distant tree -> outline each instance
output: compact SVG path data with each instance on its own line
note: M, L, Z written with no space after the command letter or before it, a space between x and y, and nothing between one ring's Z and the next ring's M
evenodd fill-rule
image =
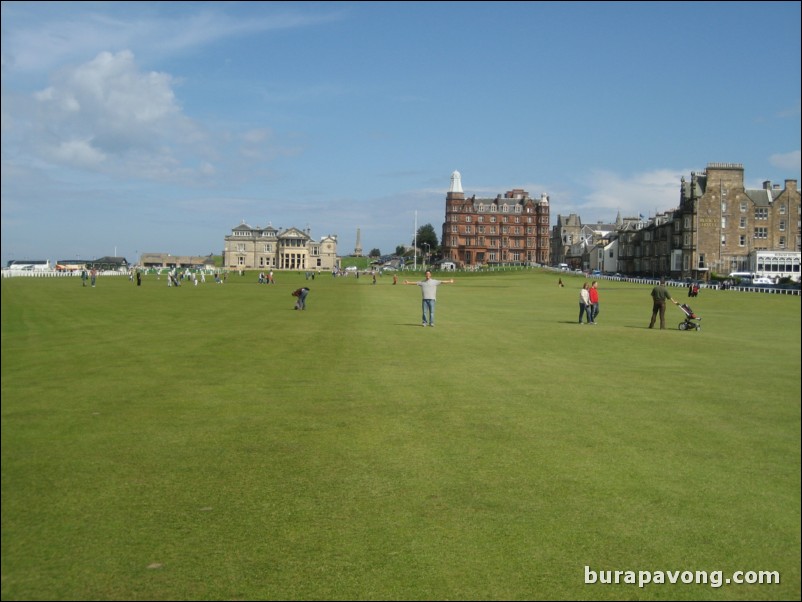
M417 247L420 249L424 248L427 244L429 245L428 252L435 252L438 246L438 241L436 233L433 226L431 224L427 224L420 227L417 232ZM413 240L412 244L415 245L415 241Z
M371 250L369 254L369 257L381 257L381 253L379 249L377 248L375 248Z
M406 253L406 247L402 245L398 245L395 249L395 254L399 256L404 256Z

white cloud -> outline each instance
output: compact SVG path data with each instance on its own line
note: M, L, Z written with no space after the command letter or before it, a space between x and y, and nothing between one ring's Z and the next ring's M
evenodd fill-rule
M581 182L588 191L584 193L568 191L550 193L552 204L552 222L558 214L577 213L586 222L601 221L612 222L620 211L622 217L636 217L640 214L647 216L677 208L680 198L680 186L682 177L688 177L693 169L656 169L644 172L626 175L606 170L594 170ZM571 196L578 199L571 202Z
M70 140L63 141L56 146L49 149L49 153L54 160L60 163L78 166L89 167L96 167L105 161L106 157L102 152L93 147L89 140Z
M3 33L2 68L25 72L45 71L67 61L81 62L103 50L120 51L129 48L142 48L141 53L161 57L186 51L227 38L257 34L261 32L301 28L341 18L338 13L280 12L264 16L232 17L217 9L194 12L195 6L177 16L165 17L154 16L148 6L138 14L136 3L121 6L125 15L117 18L95 12L90 2L84 11L80 3L71 6L69 11L59 12L56 3L41 4L46 17L36 14L38 8L35 3L28 6L3 3L3 21L7 28Z
M777 113L777 117L784 119L785 118L798 118L802 112L802 102L798 99L795 105L793 105L781 110Z
M62 166L93 169L120 174L135 174L139 177L162 179L192 177L192 170L182 165L204 152L204 133L184 115L173 90L173 79L169 74L140 71L130 50L117 53L102 52L85 64L61 69L53 76L50 86L33 94L30 107L19 106L18 113L25 118L18 120L19 127L28 129L20 144L30 153ZM200 173L213 173L213 166L206 161Z
M798 174L802 165L802 154L799 149L791 152L774 154L769 157L769 162L774 166L784 170L791 171Z
M3 94L3 151L6 156L26 157L32 161L43 161L51 165L106 174L116 178L177 183L193 186L222 184L226 180L239 182L253 178L256 169L262 178L266 177L267 164L280 158L297 156L303 152L303 144L295 140L279 140L270 128L261 127L235 131L207 131L185 114L177 96L175 78L168 73L142 70L132 52L127 50L116 53L102 52L89 62L62 68L52 76L48 86L30 94Z

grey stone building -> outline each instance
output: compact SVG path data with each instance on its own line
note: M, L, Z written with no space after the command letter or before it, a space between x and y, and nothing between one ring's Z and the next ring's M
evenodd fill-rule
M671 273L685 277L703 277L709 273L724 274L748 269L750 255L757 251L800 251L800 196L796 180L786 179L782 188L766 180L760 189L747 189L744 183L744 169L742 164L710 163L702 174L692 172L690 182L682 178L679 210L674 212L674 222L671 229L672 253Z
M704 173L691 172L690 181L681 178L679 207L655 215L647 220L630 218L616 220L615 233L598 239L594 233L593 244L616 242L617 271L628 275L653 277L664 276L680 279L709 279L712 275L725 276L733 272L758 271L762 261L764 270L799 280L800 225L802 218L797 180L787 179L782 188L767 181L758 189L745 188L743 164L709 163ZM585 244L588 234L579 217L572 214L566 218L560 217L552 233L552 252L562 254L562 261L574 267L585 268ZM769 261L778 264L769 271L765 264ZM604 270L610 270L609 264L605 263Z

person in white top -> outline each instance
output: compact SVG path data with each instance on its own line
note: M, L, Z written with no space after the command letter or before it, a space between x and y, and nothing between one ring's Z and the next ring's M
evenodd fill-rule
M579 324L582 324L583 314L585 315L588 323L592 323L591 312L591 308L589 292L587 283L583 283L583 286L580 292L579 303Z

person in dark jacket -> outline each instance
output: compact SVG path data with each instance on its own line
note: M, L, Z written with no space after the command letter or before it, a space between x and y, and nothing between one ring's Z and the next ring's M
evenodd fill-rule
M660 320L660 329L665 329L665 305L667 300L670 301L676 305L679 303L673 299L665 286L665 278L661 278L660 283L652 289L651 294L653 301L653 309L649 329L653 328L658 314L659 312Z

